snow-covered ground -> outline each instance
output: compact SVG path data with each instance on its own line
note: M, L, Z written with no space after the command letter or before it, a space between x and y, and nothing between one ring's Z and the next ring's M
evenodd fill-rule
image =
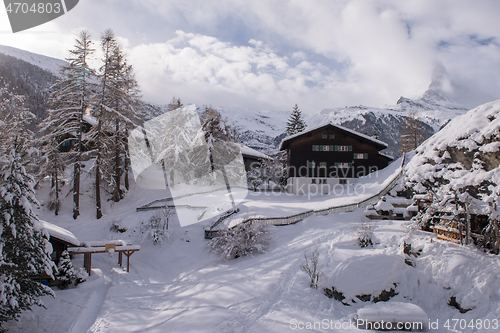
M457 322L456 329L473 320L474 328L466 326L464 332L492 332L500 317L500 269L498 257L486 254L476 249L436 240L432 234L417 231L408 235L405 221L373 221L375 246L361 249L356 242L356 229L367 221L361 208L353 212L318 216L313 215L294 225L279 227L271 226L272 242L264 254L224 261L207 251L202 227L207 226L207 222L182 227L174 223L170 225L171 239L162 246L146 241L141 243L141 250L131 256L131 272L127 273L117 265L117 256L110 257L106 254L93 255L93 273L86 282L68 290L55 290L56 298L43 297L47 309L39 308L23 314L19 322L10 324L8 332L292 332L305 325L326 321L334 324L301 331L328 332L350 332L344 329L335 330L335 323L349 323L358 310L370 304L358 300L347 306L324 295L321 289L334 287L349 298L364 294L376 295L396 284L397 295L389 301L417 304L426 312L432 323L437 321L442 329L447 322L452 327ZM43 207L36 211L41 218L70 230L80 241L114 239L125 239L139 244L139 224L153 212L135 212L135 208L164 195L160 190L141 190L134 185L126 198L117 204L107 203L106 214L100 221L93 218L92 199L84 195L82 214L76 222L71 217L71 198L67 197L61 214L57 217ZM304 252L309 254L317 248L320 252L319 261L322 273L317 290L309 288L309 277L299 269L304 262ZM301 202L304 208L308 207L306 197L290 200L294 204L287 205L283 202L256 200L251 209L258 214L267 215L275 209L280 213L290 211ZM412 250L422 250L421 255L412 259L415 267L406 265L403 250L403 240L412 244ZM463 309L474 308L464 314L447 304L453 295ZM124 233L109 231L112 220L128 230ZM477 329L480 320L490 322L490 330ZM73 260L76 267L83 267L83 258L78 256ZM46 193L42 187L38 197L43 200ZM244 204L251 206L251 198Z

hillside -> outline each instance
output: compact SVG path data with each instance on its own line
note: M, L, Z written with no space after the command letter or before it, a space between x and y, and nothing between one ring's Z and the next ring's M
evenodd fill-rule
M428 192L429 187L439 196L444 196L455 191L462 193L466 192L476 199L485 202L499 202L500 190L500 101L494 101L480 106L454 119L440 131L427 140L417 149L417 153L407 167L408 183L416 192Z

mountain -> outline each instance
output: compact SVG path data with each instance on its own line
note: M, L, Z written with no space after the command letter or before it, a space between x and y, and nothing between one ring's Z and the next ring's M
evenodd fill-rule
M30 64L38 67L51 73L55 75L59 75L60 67L66 65L66 61L59 59L46 56L15 48L7 46L0 45L0 53L22 60Z
M24 51L2 46L0 46L0 89L19 95L24 95L26 99L25 102L26 107L36 116L38 121L45 117L46 108L46 101L50 86L56 82L57 78L53 71L49 71L50 68L54 69L62 62L55 59L41 56ZM0 98L2 98L2 91L0 90Z
M467 108L457 104L446 96L439 79L443 77L434 77L434 81L430 85L428 89L421 97L414 99L402 97L397 101L396 105L380 107L354 106L339 108L324 109L320 113L305 115L305 121L308 126L316 126L328 122L344 126L370 136L374 135L388 144L389 148L383 152L397 158L400 154L400 140L402 132L409 114L415 112L420 121L425 138L429 137L440 129L452 119L467 112ZM217 108L228 121L229 125L235 129L238 138L250 147L269 154L277 153L279 144L285 136L285 123L292 111L267 111L238 108L227 108L221 107Z
M332 122L371 136L376 136L390 146L383 152L397 158L400 154L400 138L408 115L415 112L419 120L425 137L429 137L458 115L466 113L468 109L454 102L446 96L446 92L451 90L451 85L442 66L437 66L428 90L420 97L415 99L404 97L399 98L395 105L379 107L355 106L324 109L320 113L304 115L307 126L316 126L323 123ZM217 107L222 115L227 118L229 124L235 131L238 139L250 147L267 154L272 155L277 153L279 144L285 136L285 123L292 111L263 110L229 107ZM43 94L55 80L60 66L65 64L65 61L40 55L6 46L0 46L0 61L7 59L11 65L4 67L2 76L8 76L10 81L16 83L10 86L33 88L18 90L21 95L36 96L37 116L43 117ZM150 119L165 112L167 106L144 103L146 118Z

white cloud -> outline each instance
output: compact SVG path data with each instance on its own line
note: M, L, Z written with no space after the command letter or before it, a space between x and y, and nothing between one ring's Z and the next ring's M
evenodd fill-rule
M451 79L450 93L462 103L475 104L499 98L500 80L500 2L496 0L414 0L410 1L392 0L278 0L274 1L260 0L247 1L225 0L204 1L200 0L169 1L149 0L124 0L115 8L116 2L83 1L68 15L56 20L55 30L64 33L35 37L26 35L0 36L0 43L19 47L63 58L72 46L74 28L86 25L96 37L108 26L114 29L134 65L145 97L155 102L168 103L174 94L187 102L288 109L297 102L306 111L318 112L321 108L349 105L378 105L395 102L401 95L410 96L423 92L429 86L435 63L442 63Z

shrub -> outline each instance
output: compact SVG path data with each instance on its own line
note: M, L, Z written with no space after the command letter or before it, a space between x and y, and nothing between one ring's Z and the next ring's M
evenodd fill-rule
M266 225L258 223L242 223L232 228L227 228L220 231L219 236L213 238L208 244L209 251L217 254L226 259L233 259L253 253L263 253L269 242L269 230Z
M111 222L110 231L112 231L118 233L123 233L127 231L128 230L124 227L121 227L120 224L121 221L119 221L115 219L114 218Z
M360 228L359 227L356 231L357 233L357 237L358 245L363 248L365 247L372 246L373 244L373 240L372 240L374 236L373 234L374 226L368 222L369 223L363 223Z
M156 211L148 220L141 222L140 230L142 234L141 239L151 239L154 245L158 244L162 244L170 238L170 235L168 231L168 225L170 217L174 214L173 210L169 208L166 208L161 210Z
M300 269L308 275L310 279L310 288L317 289L318 285L319 278L322 273L320 271L318 265L318 261L319 253L318 249L315 249L311 254L312 255L308 256L307 253L304 253L305 260L305 264L301 265Z

